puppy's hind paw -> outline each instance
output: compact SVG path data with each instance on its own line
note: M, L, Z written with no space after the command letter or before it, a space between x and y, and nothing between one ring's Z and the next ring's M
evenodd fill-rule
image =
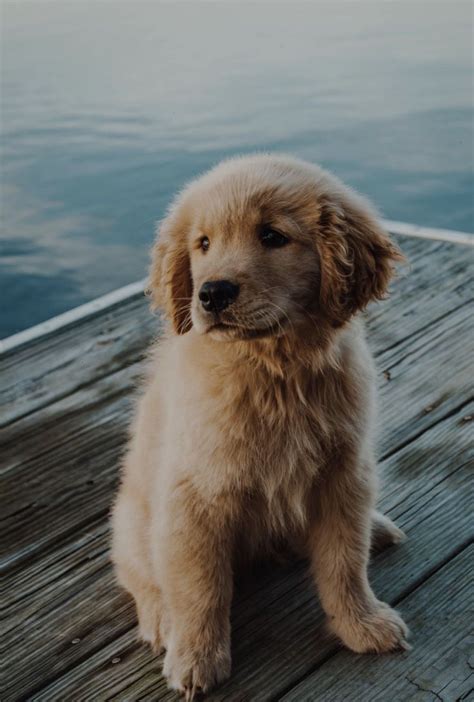
M390 546L402 543L406 538L405 533L394 524L390 518L378 512L374 512L372 519L371 544L371 549L374 551L379 551Z
M160 634L160 626L162 611L162 607L161 596L148 596L143 598L137 602L137 610L139 623L137 638L142 641L150 645L154 653L158 655L163 652L164 648Z
M152 651L157 655L159 655L164 652L165 648L158 633L157 632L155 627L149 626L146 627L140 624L138 628L137 635L137 640L147 644L151 647Z

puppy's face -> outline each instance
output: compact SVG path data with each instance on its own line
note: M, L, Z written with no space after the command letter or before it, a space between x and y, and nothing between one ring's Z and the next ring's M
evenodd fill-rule
M191 319L196 330L219 339L244 338L255 338L284 333L287 327L297 326L307 318L307 312L313 305L319 281L319 260L317 251L312 244L310 233L305 230L304 215L297 198L291 205L288 197L281 203L282 195L266 189L265 185L260 190L257 186L251 196L245 196L239 189L223 188L211 207L198 206L190 232L188 242L193 289L191 305Z
M397 253L364 202L348 191L335 179L309 164L279 157L255 156L224 163L189 186L178 199L168 218L163 222L154 254L150 283L156 304L165 307L173 320L176 331L182 334L192 326L200 333L222 340L250 339L304 332L305 325L321 323L334 327L345 322L353 313L384 293L391 273L391 261L397 257Z

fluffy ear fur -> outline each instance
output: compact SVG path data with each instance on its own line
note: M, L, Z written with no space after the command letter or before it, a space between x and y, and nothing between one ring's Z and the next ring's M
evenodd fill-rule
M366 307L369 302L383 298L393 275L395 262L404 260L403 256L384 231L369 207L363 200L351 195L343 198L338 202L327 201L321 206L318 239L321 268L320 293L321 308L334 326L339 326L349 319L351 315Z
M172 321L174 329L178 334L185 334L192 326L190 311L190 307L193 289L189 256L186 237L188 226L185 216L177 207L168 216L159 227L157 239L152 250L152 262L149 273L147 292L152 298L151 309L162 308Z

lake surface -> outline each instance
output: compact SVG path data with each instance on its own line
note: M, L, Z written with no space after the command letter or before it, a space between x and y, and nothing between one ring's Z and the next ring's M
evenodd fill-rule
M466 231L473 230L472 71L472 8L468 2L352 2L272 4L222 3L64 2L11 2L2 4L2 53L1 118L2 140L0 274L0 336L9 335L144 276L156 220L162 216L174 192L188 180L227 155L256 150L285 151L320 163L369 196L387 218Z

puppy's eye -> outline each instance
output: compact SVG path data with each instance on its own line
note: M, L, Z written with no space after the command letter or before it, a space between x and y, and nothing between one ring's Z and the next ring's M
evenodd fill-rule
M290 242L289 238L279 232L276 231L269 228L266 228L261 231L260 236L260 240L263 246L267 248L280 248L284 246Z
M210 241L208 237L206 236L205 236L200 239L200 249L204 252L208 251L208 250L210 246Z

